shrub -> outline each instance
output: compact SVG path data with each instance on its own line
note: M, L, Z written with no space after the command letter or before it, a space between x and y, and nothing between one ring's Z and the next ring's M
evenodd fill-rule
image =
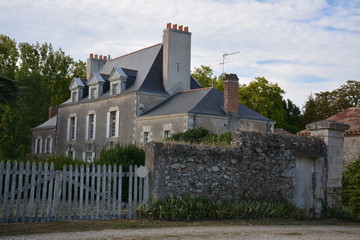
M122 165L123 169L123 171L128 171L130 165L136 165L140 166L145 164L145 153L143 149L139 147L134 144L130 144L122 145L118 144L113 147L109 149L103 149L100 154L99 158L95 159L94 164L117 165Z
M171 140L181 142L193 143L200 144L198 143L217 145L229 145L231 142L231 133L229 132L222 134L217 135L212 133L208 130L201 127L199 128L194 129L186 130L188 131L173 134L171 137L166 139L167 140Z
M140 205L137 210L138 216L144 218L163 220L187 220L224 219L249 219L272 218L289 218L304 219L306 215L304 210L299 208L288 202L270 202L248 201L240 201L236 202L226 201L211 201L207 198L202 196L194 196L188 195L181 198L177 198L173 196L167 198L163 201L156 201L148 205Z
M360 157L358 160L354 162L349 165L344 173L343 178L343 203L344 207L349 208L352 212L357 218L360 218Z

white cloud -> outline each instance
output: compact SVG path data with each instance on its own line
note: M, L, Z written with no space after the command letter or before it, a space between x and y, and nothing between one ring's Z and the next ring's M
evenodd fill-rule
M240 53L229 56L224 71L238 73L242 82L247 83L258 76L263 76L272 82L277 82L287 92L286 96L301 106L311 92L315 92L335 89L349 79L360 80L360 5L358 1L292 0L238 0L219 1L211 0L190 0L176 1L154 0L150 1L132 0L117 1L113 0L94 1L84 0L39 0L35 1L14 0L0 2L0 19L1 33L9 36L18 42L41 43L45 42L52 43L55 48L61 47L64 51L75 59L85 60L90 52L116 57L162 41L162 30L167 22L176 23L189 26L192 36L192 66L209 65L220 75L222 54L240 51ZM278 64L256 64L265 60L278 60ZM326 79L323 81L310 82L312 79Z

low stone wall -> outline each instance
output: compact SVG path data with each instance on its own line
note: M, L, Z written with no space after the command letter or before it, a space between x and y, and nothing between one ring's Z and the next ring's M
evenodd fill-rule
M321 170L317 171L316 168L324 168L324 157L326 153L326 146L319 138L287 136L249 132L242 132L234 135L232 147L214 147L152 142L146 145L146 164L150 169L150 194L157 199L162 199L170 195L180 196L184 194L195 194L204 195L212 199L240 200L242 199L275 200L285 199L293 201L296 175L296 157L307 157L315 160L322 159L321 163L314 163L315 172L322 174ZM314 188L323 189L323 178L321 177L314 181Z

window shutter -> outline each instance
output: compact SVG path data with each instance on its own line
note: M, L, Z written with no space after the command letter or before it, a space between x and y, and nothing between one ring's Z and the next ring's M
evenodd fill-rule
M95 140L96 136L96 114L94 114L94 120L93 133L93 137Z
M53 140L54 139L50 138L49 149L49 153L50 153L54 152L52 151L53 145Z
M66 140L70 140L70 129L71 119L69 116L67 126L67 133Z
M36 137L35 142L35 146L34 153L36 153L37 155L38 151L37 153L38 145L38 140Z
M77 134L77 117L75 117L75 122L74 135L74 140L76 140Z
M42 148L43 142L41 137L40 142L40 148L39 153L42 153Z
M115 126L116 130L115 133L115 137L118 137L119 135L119 111L116 111L116 122Z
M89 139L89 115L86 115L86 121L85 136L85 140Z
M87 162L86 161L86 153L84 151L82 155L83 155L83 161Z
M110 132L110 112L107 112L106 125L106 138L109 138Z

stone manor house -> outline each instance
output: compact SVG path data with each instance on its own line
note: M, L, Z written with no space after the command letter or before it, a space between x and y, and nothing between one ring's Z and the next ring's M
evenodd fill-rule
M200 84L190 75L191 57L191 34L187 27L179 26L168 23L163 32L163 42L113 59L109 57L91 53L87 61L87 79L74 78L69 87L69 100L55 107L49 107L49 120L32 129L33 134L32 143L32 153L40 157L50 154L71 156L77 159L91 162L100 152L104 148L108 148L117 143L143 143L151 141L160 141L174 133L200 127L205 128L215 133L222 133L235 130L244 131L273 132L275 121L269 119L238 102L238 77L234 74L229 74L224 82L224 94L214 88L201 88Z

